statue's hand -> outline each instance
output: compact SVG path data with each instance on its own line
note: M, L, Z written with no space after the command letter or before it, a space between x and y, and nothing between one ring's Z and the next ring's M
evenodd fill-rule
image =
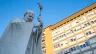
M40 22L40 26L43 26L43 23L40 17L40 16L36 19L38 19L38 22Z

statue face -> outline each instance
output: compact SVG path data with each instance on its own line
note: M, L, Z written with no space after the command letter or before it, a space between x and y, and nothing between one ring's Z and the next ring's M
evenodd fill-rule
M24 15L24 19L28 22L32 22L32 21L34 18L34 13L30 11L27 11Z

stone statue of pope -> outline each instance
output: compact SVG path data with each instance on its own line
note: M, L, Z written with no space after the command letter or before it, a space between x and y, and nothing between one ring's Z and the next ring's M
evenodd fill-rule
M42 54L42 38L43 24L41 19L40 16L37 18L39 23L36 23L32 22L34 17L34 15L33 11L28 11L24 14L24 18L17 18L12 20L7 27L4 33L3 34L2 38L0 40L0 54Z

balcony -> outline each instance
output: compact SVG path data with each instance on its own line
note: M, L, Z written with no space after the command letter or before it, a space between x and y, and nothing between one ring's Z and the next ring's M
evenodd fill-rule
M42 42L42 48L45 48L46 45L45 42Z
M43 43L45 41L45 37L43 35L42 40Z

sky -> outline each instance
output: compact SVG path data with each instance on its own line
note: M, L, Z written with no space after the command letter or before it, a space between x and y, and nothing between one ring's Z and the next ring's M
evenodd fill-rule
M28 10L30 10L34 11L35 15L34 22L38 22L37 19L37 17L39 13L39 9L37 3L40 2L42 3L43 7L42 18L44 25L45 28L46 26L54 24L73 14L90 5L94 3L95 1L96 3L96 0L0 0L0 37L1 37L7 26L10 21L15 18L23 18L24 17L24 13Z

